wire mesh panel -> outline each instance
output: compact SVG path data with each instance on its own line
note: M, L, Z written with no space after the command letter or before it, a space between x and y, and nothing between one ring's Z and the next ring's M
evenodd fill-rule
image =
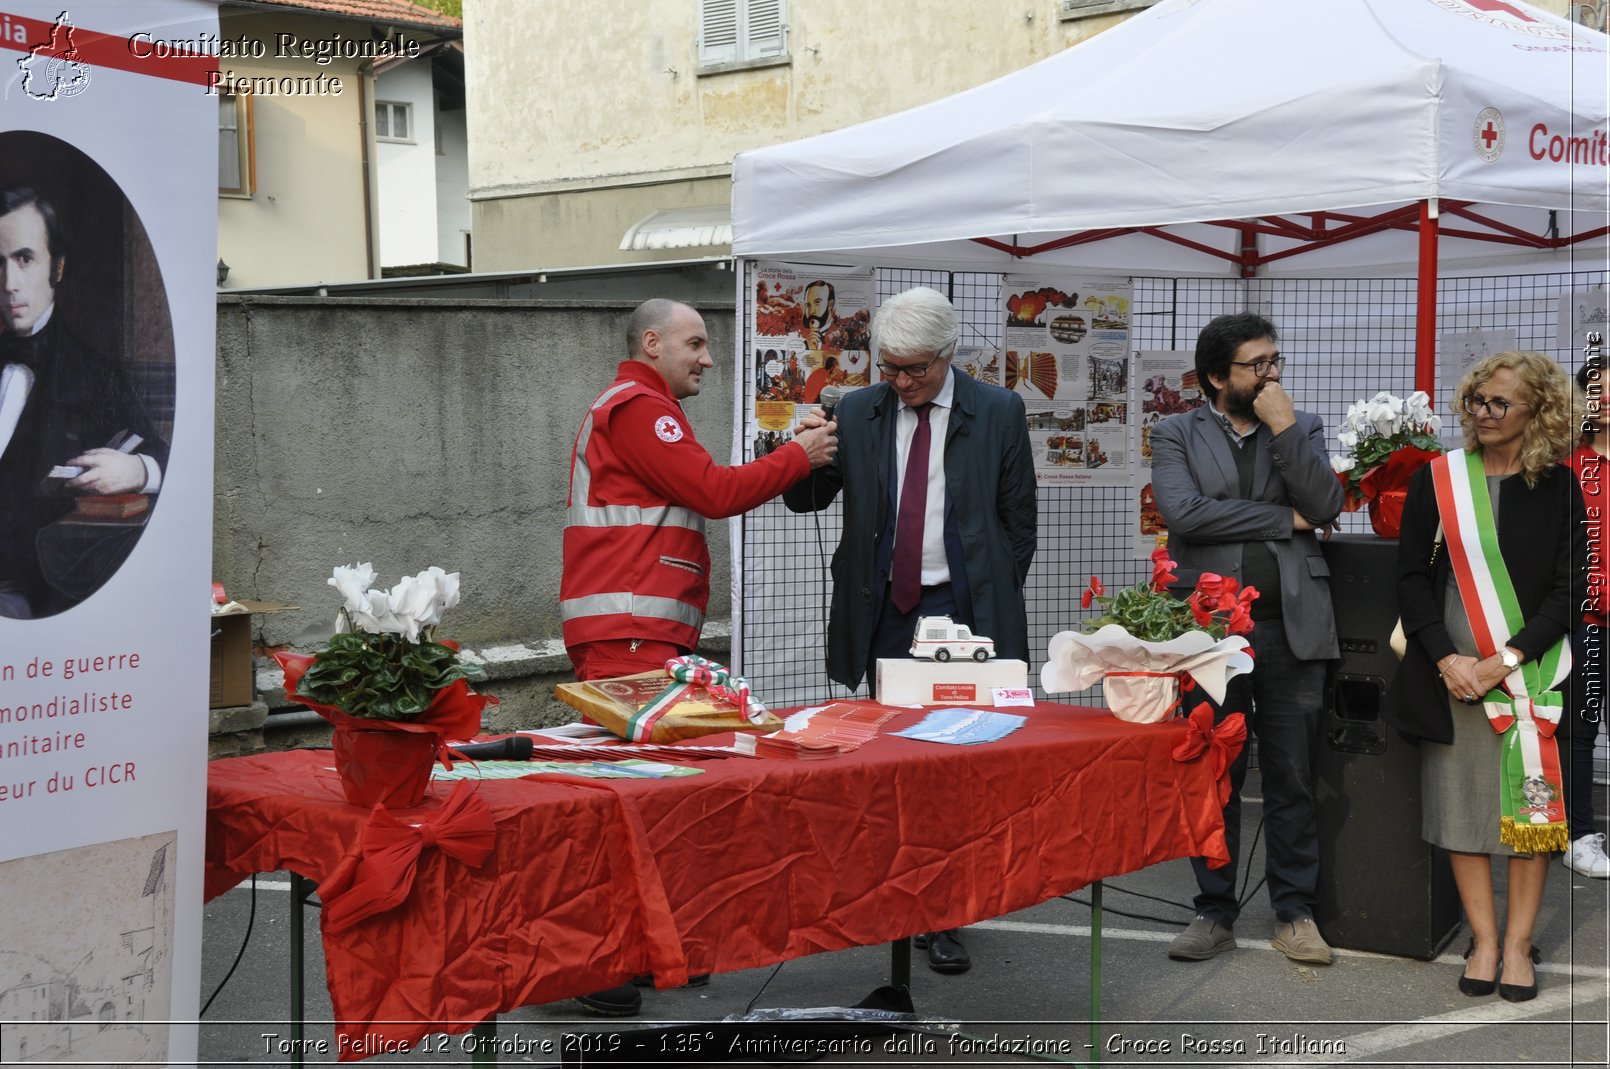
M1224 279L1136 277L1131 315L1132 349L1193 351L1198 332L1217 315L1246 310L1265 315L1275 323L1287 362L1282 381L1299 406L1324 420L1327 448L1335 452L1335 435L1349 404L1383 389L1404 397L1415 388L1416 286L1414 279ZM741 568L735 570L737 643L740 668L774 706L788 706L851 696L825 675L825 636L831 589L829 563L842 531L841 503L818 512L797 516L775 501L752 512L741 523ZM1094 614L1079 607L1079 593L1093 574L1112 590L1148 577L1151 564L1138 553L1136 487L1041 486L1039 493L1038 548L1025 589L1029 628L1030 682L1036 685L1049 639L1058 631L1077 627ZM1555 346L1556 310L1561 294L1606 286L1604 269L1536 275L1446 279L1439 285L1439 334L1514 329L1519 347L1549 352L1573 371L1581 354ZM961 319L961 346L1002 346L1001 275L879 268L875 278L879 300L916 285L928 285L949 295ZM743 319L746 381L753 381L756 345L748 335L752 314L754 264L747 265ZM1343 515L1343 530L1368 531L1363 512ZM1433 399L1444 409L1452 383L1439 383ZM1099 688L1076 696L1081 703L1100 704ZM753 439L752 414L742 432L746 444ZM1131 375L1131 404L1137 387Z

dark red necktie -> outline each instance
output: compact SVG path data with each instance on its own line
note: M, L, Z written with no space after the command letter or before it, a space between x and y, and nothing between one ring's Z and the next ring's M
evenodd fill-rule
M927 502L931 433L929 415L932 403L914 407L917 423L910 445L897 515L891 584L891 601L901 613L910 613L920 601L924 524Z

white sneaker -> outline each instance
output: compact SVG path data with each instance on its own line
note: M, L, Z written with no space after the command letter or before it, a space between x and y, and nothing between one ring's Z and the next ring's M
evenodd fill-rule
M1572 842L1562 859L1566 866L1580 875L1601 879L1610 878L1610 858L1605 851L1606 837L1604 833L1595 832L1580 837Z

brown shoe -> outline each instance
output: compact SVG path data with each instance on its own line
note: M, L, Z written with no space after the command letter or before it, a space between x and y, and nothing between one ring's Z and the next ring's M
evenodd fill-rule
M1280 951L1293 961L1307 964L1330 965L1333 960L1333 952L1318 930L1312 918L1304 917L1294 921L1278 923L1271 944L1273 948Z
M1171 942L1168 949L1168 957L1175 960L1188 961L1206 960L1220 953L1237 947L1231 925L1198 914L1186 929Z

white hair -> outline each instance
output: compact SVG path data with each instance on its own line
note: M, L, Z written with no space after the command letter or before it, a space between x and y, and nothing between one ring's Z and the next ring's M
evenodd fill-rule
M871 342L875 358L883 355L910 356L932 353L941 358L952 355L959 335L958 319L954 308L945 296L932 288L916 287L892 296L880 305L871 323Z

